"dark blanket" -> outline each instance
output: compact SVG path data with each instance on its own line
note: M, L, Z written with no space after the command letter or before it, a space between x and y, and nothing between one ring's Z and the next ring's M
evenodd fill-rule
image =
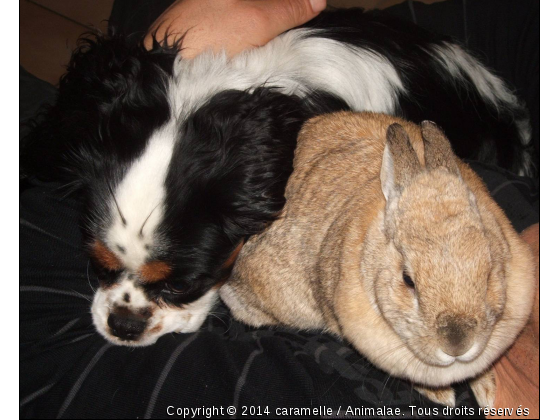
M356 414L364 414L364 408L399 409L408 416L421 414L442 415L444 410L413 391L410 383L392 378L375 368L346 343L324 334L283 329L254 329L234 321L225 306L217 307L197 334L167 334L150 347L133 349L111 345L95 332L89 310L97 280L82 249L78 220L78 200L73 197L63 198L56 186L24 178L21 182L20 209L20 414L22 418L53 417L76 418L162 418L170 414L180 417L232 417L231 406L237 411L234 417L264 415L279 417L289 413L312 417L349 414L349 407ZM520 178L499 169L471 163L487 184L492 194L519 231L538 221L538 185L534 180ZM56 90L22 71L20 75L21 114L24 121L34 113L40 104L51 101ZM472 393L466 384L458 384L456 415L478 412ZM126 9L119 9L125 2L117 0L113 16L126 15ZM157 14L166 7L158 6Z

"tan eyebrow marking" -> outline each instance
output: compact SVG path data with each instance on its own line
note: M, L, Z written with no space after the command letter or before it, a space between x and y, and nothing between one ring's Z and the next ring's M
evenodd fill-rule
M141 266L139 270L139 275L145 282L150 283L161 281L168 277L171 273L172 270L170 265L168 263L161 261L151 261Z
M112 251L111 251L100 241L96 239L91 247L92 255L102 266L110 270L116 271L122 269L122 264Z

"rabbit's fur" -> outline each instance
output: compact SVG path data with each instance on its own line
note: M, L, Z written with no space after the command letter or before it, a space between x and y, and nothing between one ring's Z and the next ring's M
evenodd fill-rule
M279 324L302 329L323 329L346 339L375 365L395 376L412 380L428 398L454 406L454 394L449 384L469 378L478 401L483 406L493 404L495 385L490 366L512 343L527 321L532 306L534 265L529 248L516 233L477 175L454 155L448 140L435 124L426 121L420 126L387 115L343 112L311 119L304 127L299 136L293 172L286 190L287 203L280 218L263 233L250 239L241 251L230 280L221 290L221 296L236 318L254 326ZM403 272L411 278L412 286L403 281Z

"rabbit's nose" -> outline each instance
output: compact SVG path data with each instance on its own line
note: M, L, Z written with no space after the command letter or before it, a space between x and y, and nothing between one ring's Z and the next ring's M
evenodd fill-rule
M472 347L475 336L475 330L477 325L477 321L471 318L467 318L453 315L443 315L438 318L438 323L437 332L440 339L440 343L442 351L451 356L456 357L463 355Z

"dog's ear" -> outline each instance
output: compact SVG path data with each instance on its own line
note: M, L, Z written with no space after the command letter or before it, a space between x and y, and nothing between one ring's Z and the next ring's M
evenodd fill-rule
M169 191L182 192L186 183L191 196L204 197L206 212L215 212L216 216L232 243L237 243L248 236L259 233L278 216L285 203L284 191L289 177L293 169L292 164L298 133L304 121L315 114L329 109L336 110L346 105L328 94L321 101L317 92L311 100L284 94L273 88L259 88L252 91L224 91L214 96L191 116L183 128L183 134L177 145L182 149L175 151L167 184ZM175 209L193 207L186 203L182 206L176 205Z
M104 161L134 155L143 144L141 138L167 119L169 115L169 106L166 99L167 79L171 73L177 50L174 46L158 46L149 52L143 47L140 36L126 36L111 30L109 35L92 33L79 40L78 47L73 53L65 75L60 79L59 90L55 104L38 115L24 143L21 159L22 172L26 175L33 175L48 181L59 181L72 184L76 188L82 187Z
M242 93L244 99L232 97L224 103L230 102L235 115L231 115L227 120L234 121L234 126L224 130L227 134L224 138L228 152L223 157L226 171L222 173L218 196L222 197L222 208L229 208L224 219L226 225L232 228L240 226L244 237L262 232L268 224L277 218L285 204L285 188L289 177L293 171L293 158L299 132L304 122L309 118L320 113L344 109L347 105L336 97L318 92L304 98L284 94L274 89L260 88L251 93ZM232 92L233 97L239 95ZM217 100L223 101L224 97Z

